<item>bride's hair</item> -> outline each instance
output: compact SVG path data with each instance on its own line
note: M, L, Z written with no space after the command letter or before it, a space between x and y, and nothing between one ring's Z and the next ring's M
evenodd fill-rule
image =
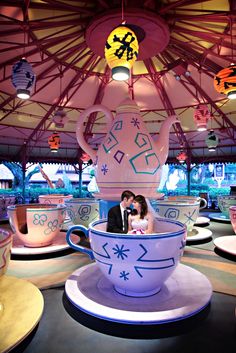
M148 211L148 207L145 197L142 195L136 195L134 199L134 201L138 202L140 205L141 206L140 217L142 219L147 215Z

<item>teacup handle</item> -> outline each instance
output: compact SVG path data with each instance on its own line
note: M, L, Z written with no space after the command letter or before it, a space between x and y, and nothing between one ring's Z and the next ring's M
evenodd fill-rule
M203 202L203 206L200 206L200 209L202 209L207 207L207 203L206 199L202 198L200 198L200 205L202 201Z
M87 117L88 116L92 113L97 112L103 112L105 115L106 120L107 124L107 131L109 131L112 123L113 121L113 116L110 110L104 106L100 104L98 104L88 108L81 113L76 126L76 135L78 142L80 146L91 158L94 163L96 158L96 153L86 141L84 135L84 122Z
M66 234L66 240L69 245L74 249L83 253L90 256L88 257L90 257L92 261L94 258L93 252L92 250L85 247L81 245L73 243L73 242L70 237L71 233L76 230L81 230L84 234L87 239L88 237L88 229L85 227L81 225L77 225L69 228ZM73 234L76 235L78 234Z

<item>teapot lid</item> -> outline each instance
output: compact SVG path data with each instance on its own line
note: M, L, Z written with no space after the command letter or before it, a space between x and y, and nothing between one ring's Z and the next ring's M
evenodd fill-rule
M134 100L132 100L128 97L126 97L120 104L116 109L116 113L138 113L139 115L140 111L140 110L138 106Z

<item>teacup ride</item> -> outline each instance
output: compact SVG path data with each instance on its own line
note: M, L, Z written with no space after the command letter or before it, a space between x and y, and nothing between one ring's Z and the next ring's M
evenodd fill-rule
M170 197L162 200L152 200L151 203L155 211L158 216L181 222L186 225L187 229L187 241L189 242L204 241L212 237L212 231L206 228L195 226L197 220L199 216L200 204L200 198L188 197L190 198L174 197Z
M121 234L106 232L107 219L101 220L91 223L88 228L77 225L69 229L67 233L67 240L71 247L88 255L94 262L73 272L66 282L65 289L67 297L74 307L79 309L92 316L120 323L144 325L151 324L161 324L183 319L196 314L207 306L211 299L212 289L210 282L203 274L189 267L179 263L186 241L186 228L182 223L162 218L155 218L154 234L141 235ZM71 239L71 232L76 230L84 231L85 237L89 237L91 248L76 244Z
M211 213L209 214L209 218L215 221L230 223L231 222L230 219L229 210L230 206L232 206L236 205L236 195L221 195L217 197L218 206L221 212Z
M222 236L217 238L213 241L215 246L222 251L234 256L236 261L236 235L229 235L227 236ZM235 206L231 206L229 207L229 211L230 219L234 233L236 234L236 204Z
M40 255L49 254L70 249L66 241L66 232L61 230L66 214L66 206L63 204L46 204L31 204L13 205L8 207L8 212L10 225L13 232L13 241L11 253L15 255L23 256L28 255ZM78 237L74 238L78 241Z
M28 281L7 275L7 269L10 259L10 255L12 243L12 234L6 230L0 229L0 352L8 352L15 347L25 338L29 335L39 322L43 312L44 302L42 294L37 287Z

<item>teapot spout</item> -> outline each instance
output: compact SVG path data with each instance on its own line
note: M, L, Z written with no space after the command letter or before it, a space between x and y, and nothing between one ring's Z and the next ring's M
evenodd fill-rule
M175 115L171 116L168 116L164 122L162 123L158 139L156 143L156 148L158 152L159 160L161 165L164 165L167 159L169 150L169 133L171 128L173 124L178 122L179 124L179 120L177 116Z

